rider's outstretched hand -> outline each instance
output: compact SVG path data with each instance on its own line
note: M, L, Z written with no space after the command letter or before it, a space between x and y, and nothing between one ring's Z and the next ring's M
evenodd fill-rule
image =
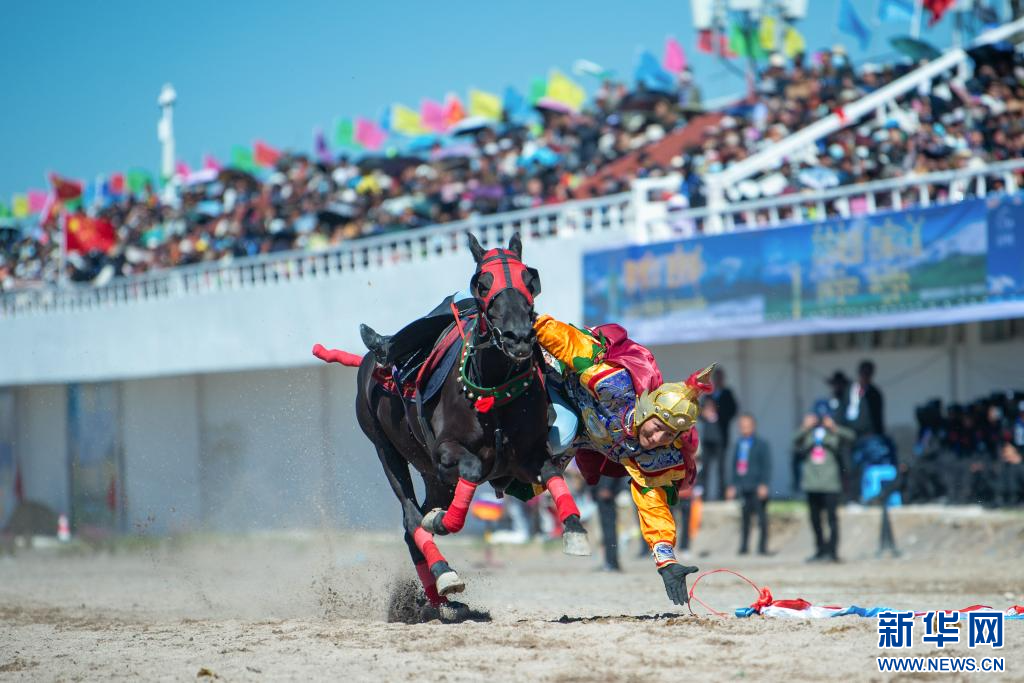
M676 563L671 563L658 569L659 574L662 576L664 582L667 595L674 604L680 605L684 605L688 603L688 592L686 580L687 575L698 571L698 567L680 565Z

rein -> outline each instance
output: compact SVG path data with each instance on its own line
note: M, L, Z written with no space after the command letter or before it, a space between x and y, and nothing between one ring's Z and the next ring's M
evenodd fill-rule
M470 344L470 338L474 339L479 328L478 319L473 319L468 335L457 310L453 305L457 326L463 341L463 350L461 356L457 381L465 396L473 402L474 409L478 412L485 413L495 407L501 407L515 400L524 394L531 385L535 368L532 358L525 370L510 377L500 384L490 387L483 386L472 381L469 370L469 364L475 350L492 346L500 348L491 338L482 344Z

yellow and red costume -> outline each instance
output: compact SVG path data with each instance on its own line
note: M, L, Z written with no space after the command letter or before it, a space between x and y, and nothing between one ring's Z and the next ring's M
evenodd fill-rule
M574 456L583 475L592 484L600 474L630 477L632 497L637 507L641 531L653 554L659 568L675 562L676 523L670 505L675 503L679 490L689 488L695 477L695 456L698 449L697 431L693 427L696 416L696 396L706 388L696 378L703 379L704 373L692 376L685 384L662 384L660 372L651 352L627 338L622 327L612 325L586 330L559 321L546 314L538 318L534 326L539 343L559 364L564 383L563 394L580 418L580 425L575 438L564 455L563 466ZM645 450L641 448L637 433L640 426L648 418L658 418L680 432L675 440L667 446Z

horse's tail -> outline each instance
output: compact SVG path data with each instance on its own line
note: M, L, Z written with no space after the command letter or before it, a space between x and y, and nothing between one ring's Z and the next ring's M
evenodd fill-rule
M359 367L364 357L356 354L337 349L327 349L322 344L316 343L312 350L313 355L327 363L338 363L350 367Z

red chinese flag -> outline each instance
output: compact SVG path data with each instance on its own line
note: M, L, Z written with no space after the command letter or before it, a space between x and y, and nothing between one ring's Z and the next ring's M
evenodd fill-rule
M110 191L116 195L125 195L125 177L123 173L115 173L110 176Z
M709 54L714 54L713 40L712 39L713 35L711 29L705 29L700 31L699 31L697 47L698 52Z
M49 177L51 184L58 199L62 201L72 200L81 197L83 191L83 187L81 182L59 176L54 173L50 173Z
M932 26L938 22L941 18L952 6L956 4L956 0L924 0L923 6L930 14L928 25Z
M254 160L256 164L267 167L272 167L276 165L281 156L281 152L261 141L256 141L254 145Z
M94 219L79 213L66 215L65 226L66 247L68 252L87 253L94 251L107 252L116 245L117 241L115 228L111 222L105 219Z

